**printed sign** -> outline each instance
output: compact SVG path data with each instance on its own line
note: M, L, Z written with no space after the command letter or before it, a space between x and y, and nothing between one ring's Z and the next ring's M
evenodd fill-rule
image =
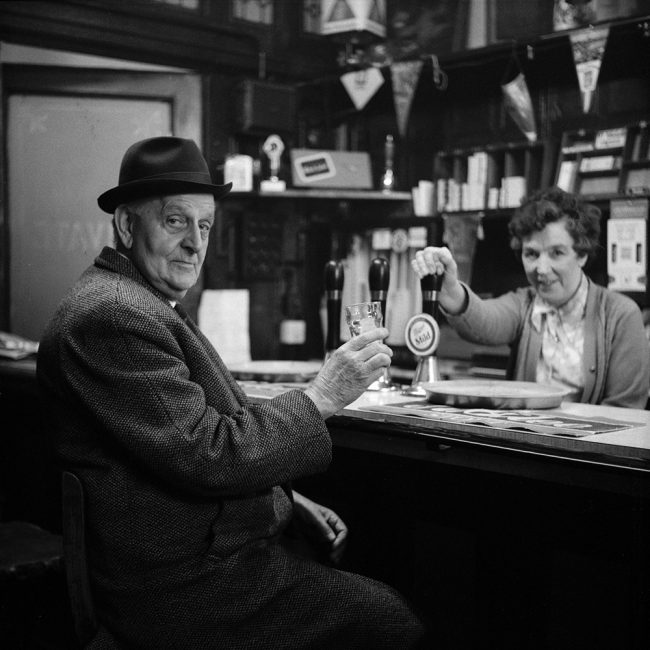
M440 336L440 332L439 327L435 319L430 315L425 313L421 313L410 318L406 326L405 331L406 344L410 351L417 356L426 356L434 354L439 344Z
M294 168L301 182L306 183L311 183L333 177L336 173L334 163L329 153L325 152L319 152L314 154L294 158Z
M639 292L645 292L647 284L646 269L646 233L647 223L645 218L614 218L607 221L607 241L608 257L607 261L608 273L608 288L613 290Z

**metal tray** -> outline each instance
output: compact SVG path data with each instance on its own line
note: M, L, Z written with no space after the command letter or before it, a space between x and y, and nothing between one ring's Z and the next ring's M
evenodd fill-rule
M307 382L314 378L322 366L322 361L291 361L261 360L229 365L229 370L237 380L248 380L272 382Z
M563 389L549 385L530 382L499 380L461 379L426 383L421 384L427 395L427 400L432 403L458 407L504 409L541 409L558 407L568 392Z

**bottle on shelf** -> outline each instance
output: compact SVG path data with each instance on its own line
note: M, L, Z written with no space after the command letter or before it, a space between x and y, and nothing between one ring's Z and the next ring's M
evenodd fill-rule
M381 190L386 193L392 192L395 188L395 180L393 168L394 158L394 140L392 135L388 134L385 140L384 151L385 165L381 180Z
M286 269L284 273L284 292L282 298L282 310L283 318L280 324L280 353L281 359L294 361L303 359L305 354L306 334L306 323L302 315L302 301L295 269Z

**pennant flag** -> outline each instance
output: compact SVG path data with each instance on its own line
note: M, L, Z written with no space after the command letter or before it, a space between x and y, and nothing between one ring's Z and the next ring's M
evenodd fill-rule
M593 94L596 88L601 64L604 53L609 32L608 26L598 28L591 28L570 34L574 61L582 95L583 113L589 112L591 105Z
M477 239L482 239L481 215L449 215L443 214L443 241L449 248L457 264L458 279L467 284L471 284L474 257Z
M368 102L376 93L383 84L384 80L383 76L377 68L370 68L344 74L340 79L354 104L357 110L362 110Z
M535 142L537 139L537 135L532 102L524 75L521 71L513 80L501 86L504 97L504 103L508 112L518 126L530 142Z
M390 67L391 71L394 101L399 132L402 137L405 137L413 96L418 83L423 61L413 61L393 63Z

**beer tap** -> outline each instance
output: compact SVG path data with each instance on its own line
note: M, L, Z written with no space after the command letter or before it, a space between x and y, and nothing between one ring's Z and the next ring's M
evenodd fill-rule
M339 261L330 260L326 264L324 270L324 282L326 294L327 306L327 328L325 350L325 360L326 362L330 355L340 344L341 301L344 278L344 271L343 264Z
M439 302L438 297L443 278L442 274L433 275L429 274L421 278L422 302L422 313L414 315L408 322L405 329L405 337L407 346L412 353L418 357L418 361L411 385L402 392L405 394L419 396L427 396L422 384L424 384L441 380L436 352L440 341L440 331L438 323L439 315Z
M371 301L380 301L384 327L386 322L386 301L390 277L390 267L388 261L383 258L375 258L370 262L369 279L370 297ZM376 381L371 384L367 390L379 390L383 391L392 390L398 390L399 387L391 380L388 368L385 368L381 377Z

